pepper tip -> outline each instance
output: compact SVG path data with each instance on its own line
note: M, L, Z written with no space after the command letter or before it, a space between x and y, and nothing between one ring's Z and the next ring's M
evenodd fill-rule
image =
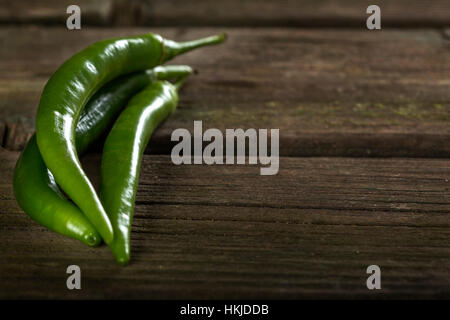
M220 35L224 42L225 41L226 41L228 37L228 34L226 32L222 32Z
M90 246L94 247L99 245L101 242L102 238L97 234L93 232L89 232L91 233L87 233L84 237L85 242Z
M126 266L128 265L130 260L128 256L123 257L125 256L117 257L116 255L116 261L122 266Z

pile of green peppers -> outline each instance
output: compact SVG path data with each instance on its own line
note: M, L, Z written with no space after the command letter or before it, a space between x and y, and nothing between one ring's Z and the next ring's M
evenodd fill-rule
M173 42L153 33L140 36L102 40L77 53L60 66L48 81L42 93L36 119L36 134L32 136L19 158L15 167L13 184L16 200L26 214L42 225L60 234L77 239L90 246L97 246L103 241L110 246L116 260L124 266L130 262L130 233L142 155L152 133L164 119L174 112L178 102L178 90L193 70L188 66L160 66L165 62L180 54L203 46L221 43L226 39L223 34L186 42ZM105 136L101 166L101 181L98 193L84 172L78 157Z

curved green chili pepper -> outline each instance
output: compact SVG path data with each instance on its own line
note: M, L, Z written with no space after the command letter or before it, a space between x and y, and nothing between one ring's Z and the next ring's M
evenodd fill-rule
M191 67L184 65L173 65L171 66L159 66L149 70L141 71L120 77L108 83L104 86L91 98L86 106L83 110L79 121L76 128L76 147L79 154L85 152L87 147L100 138L101 133L107 132L111 127L119 114L126 105L129 99L144 88L153 81L178 78L191 71Z
M88 100L100 86L120 75L143 69L154 67L180 54L202 46L220 43L225 39L225 35L220 35L202 39L181 43L165 40L160 35L148 34L141 36L104 40L93 44L75 55L64 63L47 82L42 94L36 120L36 134L38 146L45 163L53 174L56 181L60 186L81 210L98 231L106 243L110 243L113 239L113 229L108 217L99 199L93 186L85 174L79 161L75 144L75 130L83 108Z
M178 101L177 91L189 73L179 79L175 85L165 81L156 81L132 98L125 109L118 118L107 137L104 145L101 168L101 179L99 195L113 225L114 239L110 246L116 259L120 264L125 265L130 261L130 232L134 206L142 155L152 133L159 124L176 109Z
M97 246L101 241L101 237L95 229L84 216L81 211L63 196L58 187L52 175L48 170L43 161L36 143L36 137L34 134L22 152L16 165L13 182L15 197L21 208L34 220L46 227L56 232L66 236L74 238L90 246Z
M98 245L101 241L100 235L77 207L64 197L60 191L52 175L45 165L38 149L35 134L27 144L18 161L15 168L13 185L16 199L23 210L36 221L52 230L64 235L77 239L90 246ZM84 109L76 129L76 139L77 151L81 154L106 131L112 124L130 97L156 79L166 79L178 77L191 69L187 66L169 66L165 67L157 67L152 70L138 72L118 78L102 87L89 101Z

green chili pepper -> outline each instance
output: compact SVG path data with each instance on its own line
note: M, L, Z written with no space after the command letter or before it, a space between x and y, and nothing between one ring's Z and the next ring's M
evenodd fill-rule
M100 41L81 51L65 62L53 75L46 84L42 94L36 120L36 131L37 143L43 159L58 184L82 211L98 231L106 243L110 243L113 239L113 228L93 186L84 172L79 161L75 144L75 130L83 108L90 97L104 84L120 75L135 71L154 67L180 54L202 46L220 43L225 39L225 35L220 35L182 43L166 40L158 35L149 34L127 38L119 38Z
M74 238L90 246L98 245L101 241L101 237L95 229L84 216L81 211L62 195L52 175L48 170L43 161L37 146L35 134L33 135L22 152L16 165L14 176L14 191L16 199L21 208L34 220L46 227L56 232L66 236Z
M107 137L104 145L101 168L101 179L99 195L113 225L114 239L110 246L116 259L120 264L125 265L130 261L130 233L137 186L139 179L139 172L143 153L152 133L159 124L176 109L178 101L178 95L177 90L182 84L190 72L188 72L177 81L174 85L166 81L156 81L132 98L125 109L118 118Z
M90 246L98 245L101 241L100 235L77 207L64 197L60 191L52 175L45 165L38 149L34 135L28 143L21 155L16 165L13 184L16 199L24 211L33 219L52 230L64 235L77 239ZM77 151L81 154L109 128L129 99L137 92L156 79L166 79L178 77L191 68L185 66L169 66L165 67L157 67L152 70L138 72L118 78L102 87L89 101L84 109L76 129L76 139Z

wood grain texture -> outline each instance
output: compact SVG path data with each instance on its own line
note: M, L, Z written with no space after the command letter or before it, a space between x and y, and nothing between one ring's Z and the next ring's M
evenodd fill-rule
M249 26L253 27L270 26L305 27L352 27L365 28L367 16L366 11L368 6L374 4L374 1L364 0L267 0L233 0L221 1L195 0L186 5L184 0L153 0L143 1L137 0L132 2L137 9L131 15L124 15L122 10L115 11L120 18L115 21L120 25L185 26ZM381 8L382 18L382 26L387 27L433 27L448 26L450 22L450 5L448 1L442 0L433 1L421 0L380 0L375 3ZM117 0L116 4L118 8L130 6L128 0Z
M116 265L107 247L88 248L77 242L49 232L23 214L13 198L10 181L17 153L2 150L0 191L2 211L0 218L0 298L123 298L127 299L196 298L412 298L450 297L450 275L449 160L400 159L304 158L282 158L279 175L262 177L257 166L173 166L168 156L144 156L132 235L132 263L125 268ZM76 292L65 289L66 269L71 263L82 267L82 290ZM373 263L382 268L382 291L373 292L366 289L366 267ZM88 155L82 162L94 180L98 173L99 155Z
M4 138L2 141L2 146L9 150L17 151L22 150L25 146L30 137L31 137L32 133L29 129L31 125L26 125L22 122L8 122L4 124L5 128L4 133Z
M91 1L79 0L75 3L82 9L82 25L99 25L132 26L140 25L155 26L244 26L259 27L263 26L314 27L350 27L365 28L366 8L374 2L367 0L243 0L210 1L206 0L192 0L188 3L182 0L111 0ZM448 26L450 22L450 6L447 0L379 0L376 4L380 6L382 13L382 27L435 27ZM2 0L0 4L0 23L23 23L65 25L66 13L67 6L74 3L69 1L53 0L43 0L31 3L25 0L6 1Z
M191 77L182 91L180 105L176 113L155 133L148 153L168 154L173 146L169 137L175 128L193 129L193 120L203 120L203 128L210 128L280 128L280 154L286 156L382 156L449 157L450 121L450 42L442 32L430 30L372 32L352 30L250 29L155 28L139 29L84 29L80 32L68 32L60 28L25 28L7 27L0 29L0 39L5 45L0 48L0 120L13 123L19 116L28 119L28 133L33 131L34 118L42 89L46 81L63 61L92 42L109 37L138 34L153 31L175 40L185 40L225 31L229 32L229 39L223 46L202 49L177 58L172 63L186 63L198 70L199 74Z

